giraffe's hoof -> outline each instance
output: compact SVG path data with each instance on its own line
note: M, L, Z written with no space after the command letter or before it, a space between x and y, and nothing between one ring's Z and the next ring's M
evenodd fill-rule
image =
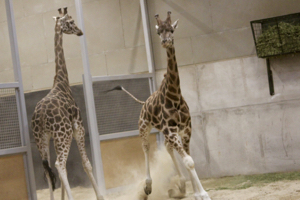
M169 189L168 192L169 197L172 198L181 198L185 197L185 193L183 193L180 191L175 190L173 189Z
M103 196L99 196L101 197L97 197L97 200L105 200Z
M211 200L211 199L207 193L203 195L201 195L202 199L203 200Z
M199 194L194 194L194 196L195 200L211 200L211 199L208 194L208 193L201 194L197 193Z
M201 196L199 194L195 194L194 197L195 200L202 200Z
M146 195L147 195L151 194L152 190L152 180L151 179L147 179L145 183L144 191Z
M147 188L147 185L144 189L145 194L147 195L151 194L152 191L151 188Z
M181 193L185 194L186 192L186 182L185 178L181 178L180 181L180 185L178 185L178 187Z

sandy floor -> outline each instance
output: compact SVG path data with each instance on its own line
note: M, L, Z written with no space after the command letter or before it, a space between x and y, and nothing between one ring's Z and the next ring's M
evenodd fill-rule
M209 179L201 181L204 187L208 192L212 200L300 200L300 180L294 181L280 181L258 186L254 186L246 189L236 190L213 190L230 182L228 181L220 185L220 179ZM155 157L156 159L151 164L151 174L153 180L152 189L152 193L147 200L172 200L168 196L168 189L172 188L176 188L176 184L178 181L178 177L174 177L174 166L168 153L164 150L160 150ZM104 200L140 200L144 193L143 191L144 175L137 175L139 174L133 176L132 181L134 184L122 192L106 195ZM75 187L77 188L72 188L72 194L75 200L96 200L94 192L92 188ZM49 190L46 189L37 191L38 200L50 200ZM187 200L194 200L192 187L190 182L187 182L187 190L186 196L180 199ZM60 198L61 189L57 189L54 193L56 200ZM238 184L247 184L247 180L245 183L241 182Z
M211 190L208 192L212 199L213 200L300 200L300 181L281 181L269 184L262 187L251 187L246 189L238 190ZM75 200L94 200L96 199L92 188L87 188L78 187L72 188L72 192ZM124 193L107 195L104 200L135 200L136 194L132 193ZM38 200L46 200L50 199L48 190L37 190ZM152 196L149 196L149 200L172 200L167 197L167 190L164 194ZM190 183L187 183L187 195L184 199L183 197L182 200L193 200L193 197ZM55 199L60 199L60 188L55 193Z

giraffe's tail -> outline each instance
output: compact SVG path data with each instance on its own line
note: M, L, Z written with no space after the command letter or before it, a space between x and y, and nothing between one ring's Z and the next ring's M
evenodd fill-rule
M48 160L43 160L43 166L45 170L45 173L48 172L51 182L53 191L55 190L55 187L56 177L49 165Z
M116 90L122 90L126 93L137 102L143 105L145 104L145 102L138 99L125 89L125 88L121 86L117 86L109 90L103 91L106 93Z

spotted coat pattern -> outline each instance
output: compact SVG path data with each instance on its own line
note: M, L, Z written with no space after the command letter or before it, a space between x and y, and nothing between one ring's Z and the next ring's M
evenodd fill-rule
M69 200L73 200L69 183L67 177L66 164L73 136L75 138L81 157L83 166L94 188L98 200L103 200L98 187L92 173L92 168L85 149L85 133L79 107L77 105L73 97L68 78L68 74L65 61L62 40L63 42L63 34L74 34L78 36L83 35L82 31L76 26L72 17L67 14L67 8L64 8L64 15L59 8L58 10L61 17L54 17L56 22L55 29L55 35L54 40L55 46L55 60L56 68L53 86L49 93L41 100L36 105L32 118L31 125L36 144L42 158L49 187L51 200L55 199L54 198L52 190L55 186L55 179L51 179L54 175L49 165L50 161L49 144L50 138L53 138L56 154L57 156L55 164L62 184L62 199L64 199L65 189Z

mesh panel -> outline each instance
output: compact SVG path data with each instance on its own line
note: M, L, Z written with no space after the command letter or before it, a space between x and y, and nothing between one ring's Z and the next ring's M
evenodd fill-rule
M93 87L95 102L96 114L97 118L98 130L100 135L120 132L129 131L138 129L138 121L142 105L138 103L130 97L123 91L114 91L107 93L103 93L103 91L111 89L118 85L122 85L125 89L131 93L137 98L143 101L145 101L150 95L149 81L148 78L144 78L140 79L119 80L115 81L101 81L93 83Z
M21 142L20 131L18 115L16 99L15 89L0 89L0 143L0 149L4 149L18 147L22 146Z

